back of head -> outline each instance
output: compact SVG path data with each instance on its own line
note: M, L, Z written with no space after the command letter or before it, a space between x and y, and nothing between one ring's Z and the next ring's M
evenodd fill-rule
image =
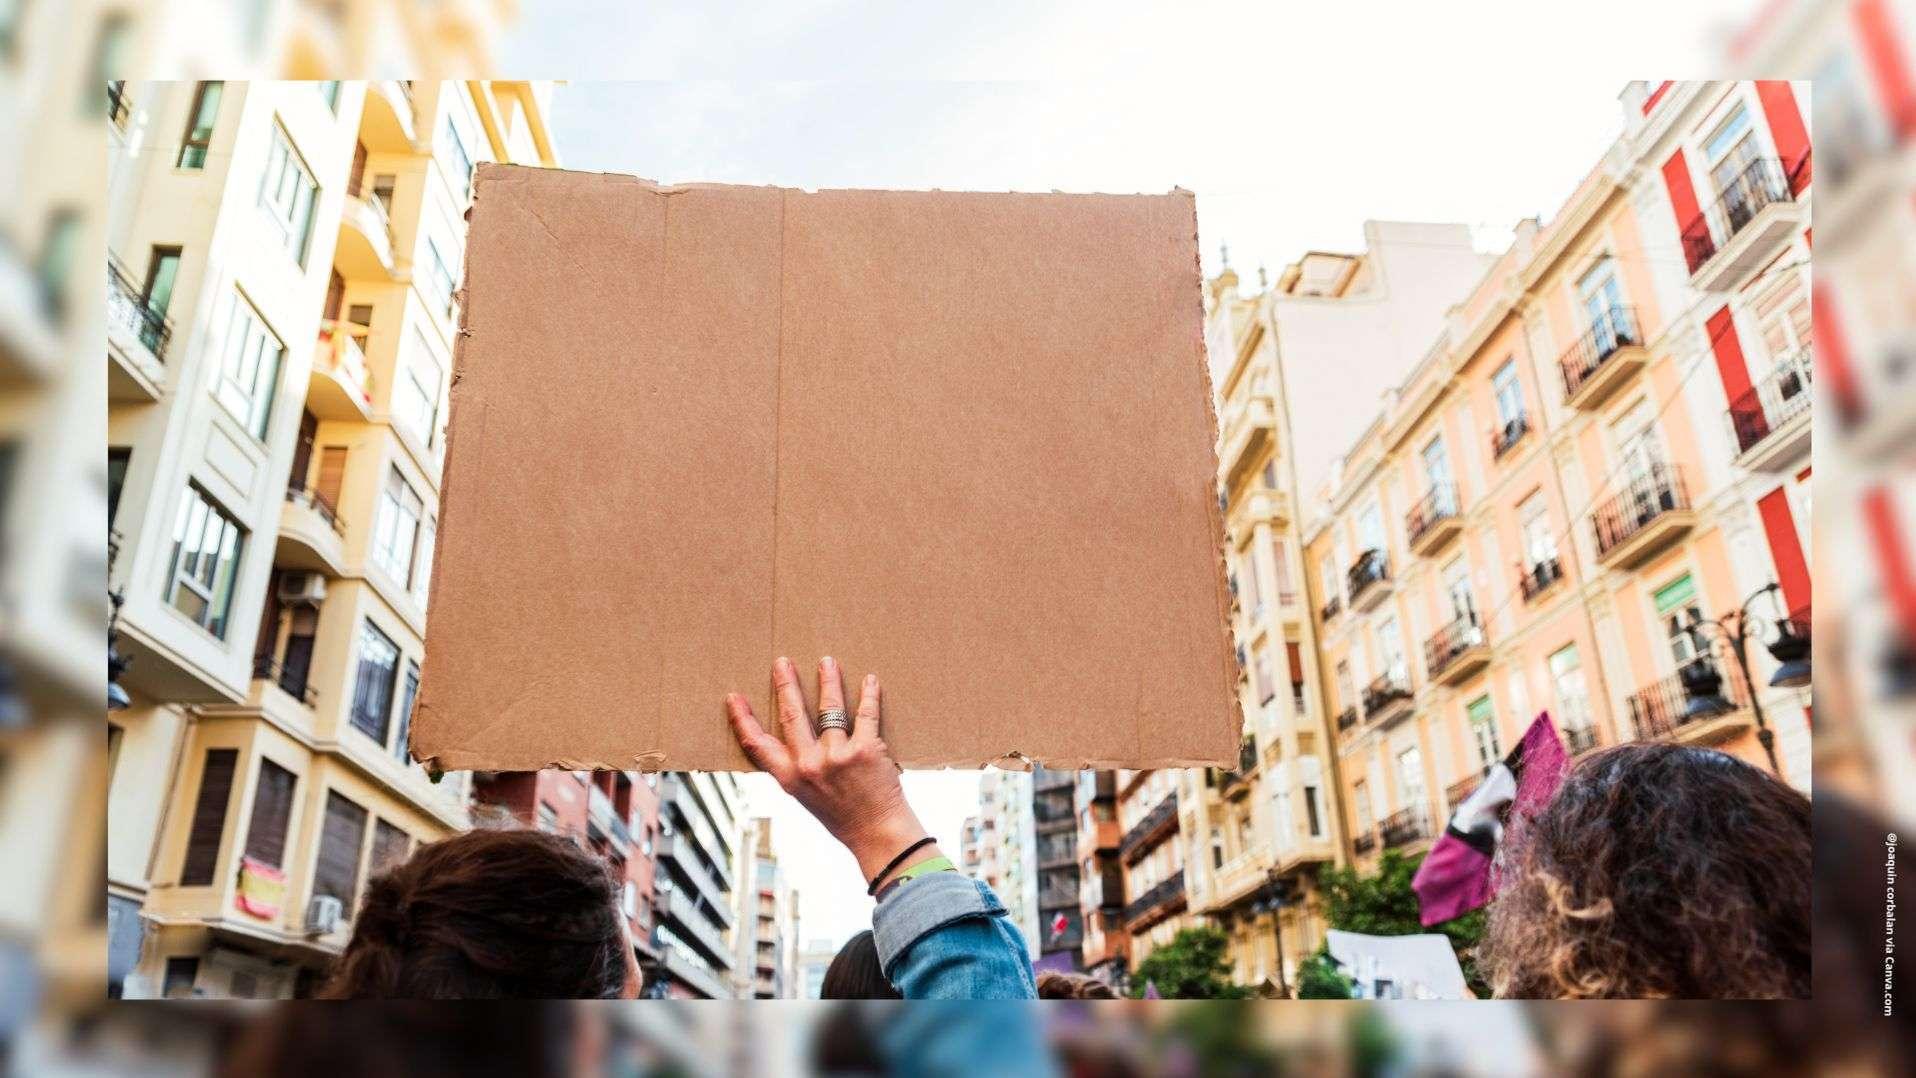
M1118 999L1117 993L1107 984L1085 974L1047 971L1038 975L1036 983L1038 999L1050 1000L1091 999Z
M821 985L821 999L902 999L902 995L885 977L876 948L873 933L868 930L854 935L839 951L828 967Z
M616 902L615 884L604 864L565 838L530 830L475 830L420 848L410 859L372 879L358 913L352 937L322 995L333 999L356 998L618 998L626 987L628 946Z
M1809 800L1768 773L1717 751L1655 742L1624 744L1593 755L1574 768L1548 806L1509 831L1501 862L1502 890L1492 905L1479 960L1498 996L1526 998L1795 998L1810 994L1811 832Z

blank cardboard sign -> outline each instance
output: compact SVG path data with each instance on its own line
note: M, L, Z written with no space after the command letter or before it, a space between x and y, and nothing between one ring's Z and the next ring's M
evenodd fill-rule
M422 692L412 730L413 754L448 769L616 768L749 769L724 717L724 693L743 690L773 729L770 666L788 654L810 678L820 655L837 656L853 691L868 670L884 683L884 735L903 766L973 766L1015 755L1058 767L1226 764L1236 758L1241 726L1216 492L1215 420L1204 359L1194 197L860 191L657 185L630 177L484 165L477 176Z

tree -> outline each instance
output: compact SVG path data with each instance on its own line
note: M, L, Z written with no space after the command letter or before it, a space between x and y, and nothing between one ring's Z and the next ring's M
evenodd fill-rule
M1355 869L1329 869L1321 877L1326 917L1331 927L1347 931L1376 935L1401 935L1437 931L1449 937L1471 990L1481 998L1489 997L1488 985L1476 974L1475 953L1484 931L1485 912L1480 909L1427 929L1421 923L1419 901L1410 884L1423 858L1408 858L1395 851L1385 851L1374 876L1360 876Z
M1249 988L1231 983L1228 957L1228 938L1222 930L1211 926L1199 926L1180 930L1170 942L1158 948L1138 964L1131 976L1134 997L1142 998L1148 985L1155 985L1159 994L1166 998L1193 999L1224 999L1247 998L1252 994Z
M1354 987L1352 980L1337 969L1325 949L1321 949L1301 964L1298 975L1298 999L1351 999Z

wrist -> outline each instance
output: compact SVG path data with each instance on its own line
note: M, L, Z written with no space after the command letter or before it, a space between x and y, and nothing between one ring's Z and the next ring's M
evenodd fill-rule
M868 881L885 869L889 863L908 847L929 834L913 813L907 809L846 837L845 843L857 862L862 877ZM929 847L914 854L914 859L935 855Z

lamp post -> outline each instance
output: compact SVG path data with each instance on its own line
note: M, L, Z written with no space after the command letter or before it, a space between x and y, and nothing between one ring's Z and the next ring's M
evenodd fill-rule
M1276 868L1267 870L1266 894L1253 903L1251 908L1253 915L1269 911L1273 918L1274 938L1276 949L1276 969L1282 998L1291 998L1285 968L1281 913L1284 903L1281 892L1281 880Z
M1753 613L1750 606L1759 598L1780 593L1780 585L1773 581L1746 598L1740 607L1712 620L1693 616L1686 630L1699 656L1723 652L1734 658L1748 696L1759 740L1774 774L1782 775L1774 744L1774 731L1769 727L1749 665L1748 644L1753 633L1760 635L1766 625L1775 628L1776 636L1765 645L1779 666L1769 682L1770 687L1801 687L1811 683L1810 638L1790 617L1766 617ZM1688 702L1684 716L1687 720L1726 714L1735 707L1720 694L1721 677L1710 663L1707 668L1693 667L1681 675Z

